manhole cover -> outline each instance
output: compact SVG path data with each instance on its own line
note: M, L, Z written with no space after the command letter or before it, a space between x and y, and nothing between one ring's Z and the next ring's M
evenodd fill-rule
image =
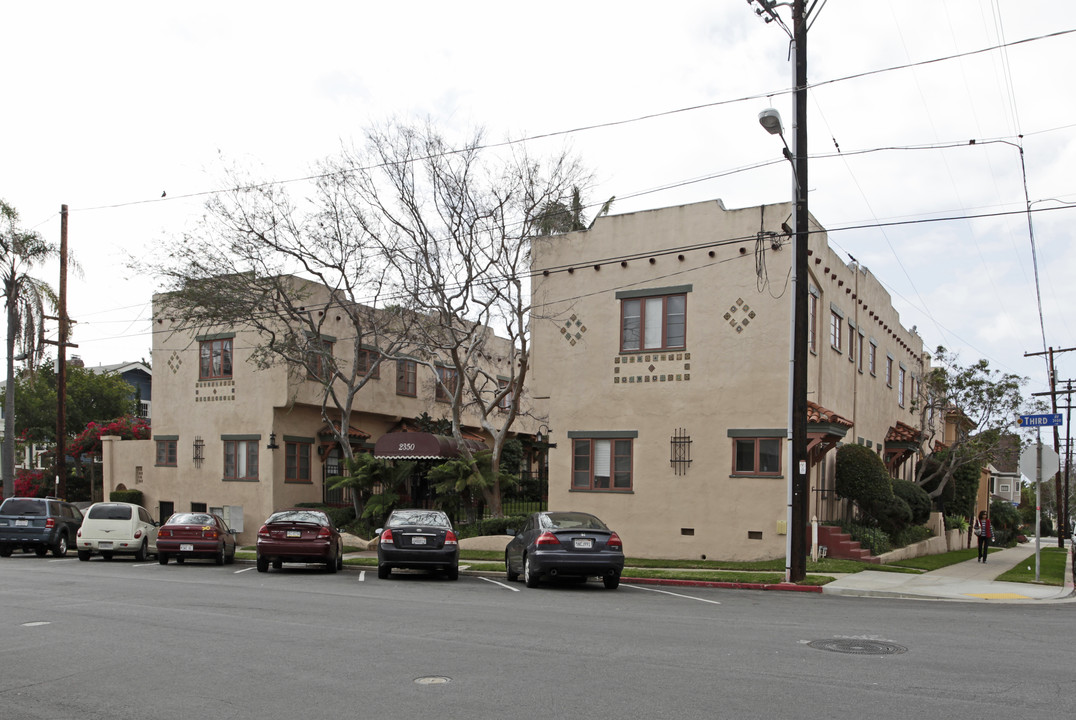
M445 684L450 682L450 678L443 676L427 676L417 678L413 681L417 684L424 685L432 685Z
M812 648L848 654L877 655L886 655L901 654L907 652L907 648L891 642L865 639L829 639L825 640L817 640L806 643Z

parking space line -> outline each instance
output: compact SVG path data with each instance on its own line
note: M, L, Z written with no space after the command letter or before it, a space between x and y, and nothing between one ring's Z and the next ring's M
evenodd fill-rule
M366 572L364 571L360 571L359 578L359 582L364 582Z
M484 577L480 577L479 579L499 586L510 590L516 592L520 592L519 588L516 588L501 582L488 578Z
M237 574L250 571L256 569L254 566L250 566L252 567L249 567L234 571L233 574Z
M133 567L140 567L155 566L159 565L159 562L154 561L156 562L151 563L137 564L130 566Z
M624 584L621 585L624 587L628 587L634 589L643 590L668 595L685 599L689 599L706 603L720 605L720 601L709 600L681 594L671 592L647 587Z

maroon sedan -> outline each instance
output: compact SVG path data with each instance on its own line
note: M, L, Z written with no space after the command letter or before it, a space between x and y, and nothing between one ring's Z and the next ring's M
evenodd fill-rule
M172 557L181 565L187 558L202 558L215 560L218 565L234 562L236 547L235 532L228 527L223 519L213 514L200 512L174 513L158 530L157 552L159 563L165 566Z
M283 563L323 563L327 572L334 573L343 567L343 544L340 534L324 511L306 508L293 508L273 513L259 530L257 536L257 571L267 572L270 564L276 569L280 569Z

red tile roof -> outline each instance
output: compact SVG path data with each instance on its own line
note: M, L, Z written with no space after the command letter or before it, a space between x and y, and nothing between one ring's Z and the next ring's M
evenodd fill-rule
M808 423L830 423L850 427L854 426L852 422L834 412L823 407L814 402L808 401L807 405Z

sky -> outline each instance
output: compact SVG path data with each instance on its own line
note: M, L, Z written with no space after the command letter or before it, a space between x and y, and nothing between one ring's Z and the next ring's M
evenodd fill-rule
M193 227L232 164L268 181L309 176L316 162L361 139L365 128L387 120L430 121L451 137L464 137L480 125L491 140L526 139L529 152L548 155L569 148L594 172L584 198L597 207L614 195L613 214L719 199L730 209L791 200L791 171L777 139L758 126L757 114L772 105L791 126L792 106L788 35L775 23L766 24L744 0L649 2L303 2L1 2L0 57L5 92L0 121L0 196L20 212L22 226L59 243L61 204L69 207L69 249L82 271L68 275L68 314L76 323L70 351L92 365L151 359L151 295L162 286L139 268ZM997 370L1029 377L1028 393L1047 390L1045 361L1025 354L1076 347L1076 247L1070 234L1076 218L1076 100L1068 70L1076 51L1076 3L1023 0L819 0L808 35L809 208L843 258L855 257L886 286L906 328L915 327L927 348L946 346L968 364L984 357ZM1057 354L1057 379L1076 378L1076 353ZM37 276L58 285L56 263L39 268Z

